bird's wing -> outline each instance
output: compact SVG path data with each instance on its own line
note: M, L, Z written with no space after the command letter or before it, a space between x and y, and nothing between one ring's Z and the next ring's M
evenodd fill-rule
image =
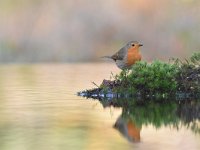
M123 60L127 50L125 48L121 48L118 52L111 56L112 59L116 61L117 60Z

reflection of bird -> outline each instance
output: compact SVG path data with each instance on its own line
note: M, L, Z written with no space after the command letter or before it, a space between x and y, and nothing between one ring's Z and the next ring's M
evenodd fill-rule
M126 120L120 116L117 120L114 126L114 128L118 130L121 134L131 142L140 142L140 135L141 127L137 127L135 123L129 119L127 120Z
M136 63L136 62L141 60L141 55L139 50L139 46L140 47L144 45L137 43L139 42L133 41L131 41L129 42L117 52L114 55L110 56L105 56L102 58L109 58L113 59L116 63L117 66L121 69L130 69L131 66Z

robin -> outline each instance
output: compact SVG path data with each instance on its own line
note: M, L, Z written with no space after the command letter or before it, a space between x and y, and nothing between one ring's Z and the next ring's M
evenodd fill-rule
M105 56L102 58L108 58L113 59L118 67L123 70L124 69L130 69L132 65L136 63L136 62L141 60L141 55L139 49L139 48L144 45L138 43L137 41L131 41L129 42L117 52L114 55L110 56Z

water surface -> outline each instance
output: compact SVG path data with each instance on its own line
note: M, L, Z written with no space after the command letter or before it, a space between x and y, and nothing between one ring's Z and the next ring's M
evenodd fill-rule
M191 149L196 150L200 149L200 136L184 126L178 130L167 126L163 126L158 129L150 124L144 125L138 130L140 135L140 140L135 142L131 142L124 137L114 126L120 118L122 113L122 108L118 108L110 107L104 108L101 102L76 96L76 92L81 90L93 88L95 86L90 82L100 84L104 78L109 80L111 72L118 73L119 71L114 64L87 64L49 64L27 65L1 65L0 68L0 149L5 150L26 150L45 149L49 150L62 149L81 149L90 150L97 149L101 150L122 149L126 150L133 149L150 149L154 150L167 149Z

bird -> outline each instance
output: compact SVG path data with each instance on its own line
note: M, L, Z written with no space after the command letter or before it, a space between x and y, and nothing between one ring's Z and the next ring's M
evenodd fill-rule
M139 43L140 42L135 41L131 41L129 42L117 52L111 56L104 56L101 58L108 58L114 60L118 68L122 69L122 70L126 69L130 69L132 65L133 65L138 61L140 61L142 57L140 51L140 47L144 45Z

